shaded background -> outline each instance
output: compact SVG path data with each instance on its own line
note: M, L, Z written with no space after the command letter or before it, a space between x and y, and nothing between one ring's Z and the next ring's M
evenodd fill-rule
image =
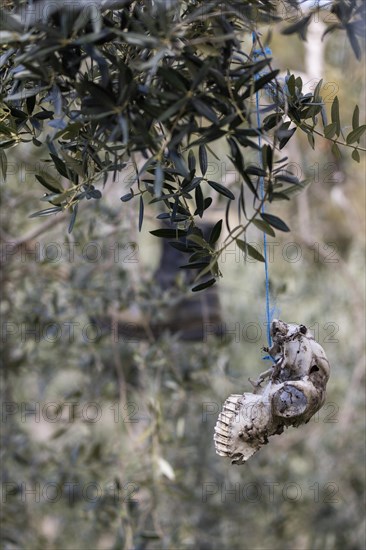
M229 394L249 390L247 379L264 370L261 349L265 344L264 265L243 259L238 249L228 250L219 263L224 276L218 286L222 318L208 293L192 297L179 271L163 288L157 282L161 251L159 240L149 236L148 230L156 227L156 209L148 211L141 235L137 228L137 205L120 203L119 197L128 189L129 166L115 184L107 183L103 200L84 211L71 236L67 234L67 220L57 217L42 222L27 219L30 213L41 208L34 174L41 159L30 158L26 146L13 151L7 185L2 185L3 293L1 305L3 357L2 410L3 464L2 497L3 548L50 549L221 549L365 549L365 526L363 522L364 470L364 260L365 234L364 157L357 166L345 151L341 159L334 158L327 143L318 141L314 152L300 137L287 153L295 162L293 170L310 181L307 191L276 209L291 227L291 233L270 240L270 275L273 304L282 320L309 325L326 351L332 368L326 404L309 424L276 437L244 466L236 467L215 454L212 431L223 402ZM325 44L323 97L329 105L338 94L346 121L351 119L353 106L358 103L364 120L365 67L356 61L343 34L333 34ZM274 36L271 45L278 68L308 73L306 48L296 37ZM223 183L234 176L231 165L211 160L209 170L221 173ZM184 341L184 333L198 320L204 332L197 342ZM248 241L262 248L261 237L253 230ZM193 301L182 318L181 300ZM167 327L173 321L181 331L172 335ZM214 211L218 220L224 212L218 203ZM113 316L113 327L104 322Z

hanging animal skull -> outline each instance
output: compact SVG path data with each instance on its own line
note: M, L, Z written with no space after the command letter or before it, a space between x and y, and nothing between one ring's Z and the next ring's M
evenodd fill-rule
M329 378L330 368L324 350L314 339L311 333L304 325L288 324L280 320L274 320L271 325L272 348L265 348L274 362L272 367L260 375L256 382L250 381L254 388L252 393L246 392L242 395L232 394L226 400L215 427L214 440L217 454L231 458L233 464L243 464L267 442L270 436L283 433L285 427L292 426L296 427L307 422L324 405L326 385Z

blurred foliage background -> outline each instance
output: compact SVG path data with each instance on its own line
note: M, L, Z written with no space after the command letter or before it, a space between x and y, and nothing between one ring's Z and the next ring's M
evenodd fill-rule
M262 372L261 349L265 344L264 287L263 263L244 260L238 249L227 250L219 265L224 277L217 286L221 304L220 334L212 337L210 325L199 342L188 342L166 330L140 338L103 328L96 321L108 312L119 311L129 326L146 325L174 316L176 299L193 300L179 275L175 287L160 288L155 282L161 252L159 241L147 235L157 211L147 211L144 232L138 233L138 205L120 203L121 189L128 188L129 165L115 183L107 182L105 199L86 209L70 236L67 232L68 221L61 216L44 221L28 219L30 213L40 208L34 174L43 157L35 158L24 145L9 156L8 182L2 185L2 238L12 245L2 247L3 296L1 301L3 358L2 379L2 544L4 549L190 549L361 549L365 548L364 499L364 346L365 158L357 165L345 155L336 159L325 142L312 151L300 136L290 152L296 156L297 166L312 184L291 202L277 206L277 213L287 220L292 231L269 241L271 293L280 319L309 325L328 355L332 369L326 405L308 425L275 438L243 467L235 467L215 454L212 431L223 402L229 394L249 389L248 378ZM342 34L335 33L327 39L324 56L325 83L340 96L346 121L351 119L353 106L358 103L364 120L365 73ZM277 68L304 71L305 46L297 37L275 35L270 43ZM261 247L261 234L251 230L249 241ZM182 333L192 320L182 322Z

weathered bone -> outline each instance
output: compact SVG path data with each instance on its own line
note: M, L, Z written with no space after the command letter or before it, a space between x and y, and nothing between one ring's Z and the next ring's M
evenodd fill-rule
M310 331L303 325L288 324L275 319L271 326L272 347L266 350L274 360L272 368L261 374L255 383L251 382L254 387L253 393L235 394L228 397L219 416L215 427L214 440L217 454L232 458L232 463L241 464L245 462L265 444L270 436L282 433L285 427L292 426L296 427L307 422L324 405L326 385L329 378L330 367L323 348L314 339ZM270 379L263 387L266 378Z

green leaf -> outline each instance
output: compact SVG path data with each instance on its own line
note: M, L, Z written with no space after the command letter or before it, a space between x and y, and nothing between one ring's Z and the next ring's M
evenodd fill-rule
M169 241L169 245L178 250L186 253L187 252L191 252L196 249L195 248L194 246L178 241Z
M300 185L300 182L298 178L289 172L287 171L283 171L285 172L280 172L275 178L276 182L279 181L281 181L295 185Z
M298 77L296 77L295 81L296 89L297 87L299 93L301 94L303 86L302 78L299 75Z
M219 220L215 225L212 230L209 238L209 242L211 246L215 243L216 243L220 236L222 228L222 220Z
M293 185L292 187L285 190L281 192L273 192L271 196L271 202L273 201L286 200L290 200L289 196L288 195L288 191L289 191L295 187Z
M246 173L250 175L258 176L263 177L267 175L265 170L264 169L254 165L251 165L246 168Z
M242 182L241 184L240 189L240 194L238 204L238 215L239 223L241 220L241 211L242 211L245 217L246 218L247 218L245 202L244 190L244 186Z
M180 269L202 269L206 268L209 264L209 262L194 262L192 263L191 263L180 266L179 265Z
M43 110L35 114L34 117L35 118L39 120L46 120L52 118L54 114L54 112L52 111ZM27 98L30 99L34 99L33 97L31 98Z
M196 234L192 233L193 234L189 234L187 237L188 240L191 241L205 249L209 250L209 246L208 244L203 238Z
M357 59L360 60L362 56L361 49L356 36L356 23L354 24L350 23L352 24L345 24L346 32L352 48Z
M56 139L57 139L62 136L65 139L72 139L76 138L79 134L81 127L82 129L82 124L79 122L75 123L69 123L65 128L58 131L54 137Z
M49 208L39 211L36 212L30 215L29 218L34 218L39 217L46 216L62 211L62 208L58 206L50 208Z
M0 133L1 133L9 137L11 137L13 134L11 130L5 124L1 123L0 124Z
M244 161L243 156L237 143L233 138L229 137L227 140L230 147L231 155L230 159L241 175L244 177L245 170L244 167Z
M269 224L262 220L256 219L255 218L252 222L258 229L267 234L273 237L275 237L275 233L271 226Z
M312 12L310 15L308 15L302 19L291 25L282 30L282 34L287 35L295 33L298 33L302 40L306 40L306 36L308 25L312 16Z
M217 260L215 257L211 259L210 263L201 269L198 274L196 278L196 280L202 279L205 275L210 274L215 276L215 277L220 275L219 267L218 266Z
M144 204L142 195L140 195L139 213L139 232L141 232L142 225L143 221L144 213Z
M190 149L188 155L188 167L191 173L193 171L194 174L196 166L196 161L194 153L192 149Z
M246 99L261 89L278 75L280 71L276 69L255 80L254 85L249 86L246 90L241 96L242 100Z
M231 232L231 231L229 219L230 209L232 203L231 201L227 201L227 203L225 211L225 222L229 235Z
M321 102L321 100L320 93L323 82L323 79L321 79L316 86L314 92L314 101L317 102Z
M36 179L47 189L53 193L58 194L63 190L58 188L57 188L45 180L42 176L36 175Z
M173 115L179 111L183 105L187 102L187 98L185 97L173 104L160 115L158 116L157 120L161 122L163 122L170 118Z
M271 62L271 58L267 58L258 61L249 69L245 71L244 72L237 80L235 84L235 90L237 93L239 89L244 85L255 75L261 71Z
M196 187L195 192L196 211L195 214L202 218L202 217L204 210L204 199L203 194L201 189L200 185Z
M211 197L206 197L204 200L204 210L208 209L212 203L213 201Z
M335 96L331 108L331 117L332 121L336 126L336 135L339 136L340 134L341 128L339 110L339 101L337 96Z
M281 231L285 232L289 232L290 230L286 223L278 217L271 214L263 213L259 214L265 222L266 222L273 227Z
M281 125L281 126L277 131L277 136L279 140L279 148L282 149L287 143L291 138L296 131L297 128L295 127L289 129L289 124L290 126L291 122L286 122Z
M175 238L177 239L181 237L187 236L187 231L176 229L158 229L156 230L150 231L151 234L157 237L162 238Z
M50 152L50 157L51 157L54 163L56 169L60 174L61 175L67 179L69 179L69 175L67 170L66 165L60 158L55 155L51 153Z
M132 190L130 192L122 196L120 200L123 202L127 202L131 200L134 196L134 194Z
M307 135L307 137L309 144L314 151L315 148L315 140L314 136L310 131Z
M16 118L22 119L24 120L28 118L28 115L24 112L18 109L14 108L12 108L11 111L11 115Z
M281 119L281 116L277 113L269 115L263 119L263 124L262 128L266 131L267 131L273 128L278 125Z
M1 148L0 151L0 166L2 174L4 180L6 179L7 169L7 159L6 154Z
M354 149L351 156L352 156L352 159L359 163L360 161L360 155L358 150L356 149Z
M256 250L253 246L248 243L244 242L243 240L237 239L236 238L236 242L239 248L247 254L254 259L258 261L265 262L265 260L261 253Z
M175 169L178 174L183 176L185 178L189 177L189 172L185 162L182 156L173 151L171 151L169 157L170 155L170 158L174 164Z
M3 142L0 143L0 148L4 149L6 148L10 148L18 142L14 139L11 139L13 140L10 140Z
M192 98L192 102L197 112L212 122L213 124L218 125L219 121L216 114L212 108L206 103L197 98Z
M265 159L266 164L268 167L270 172L272 171L273 163L273 151L270 145L264 145L262 149L263 157L263 159Z
M164 172L162 168L160 163L159 162L156 166L155 170L154 187L154 193L155 197L161 197L163 183L164 181Z
M246 171L245 171L241 174L246 184L255 197L258 198L258 194L256 189L254 185Z
M195 246L194 248L194 253L190 256L189 261L189 263L193 263L199 260L202 261L204 260L207 261L207 258L208 254L207 249L203 249L197 250Z
M68 233L70 234L72 231L75 223L78 210L78 204L76 203L73 208L73 209L70 222L69 224Z
M215 284L216 280L217 279L213 278L205 282L195 286L195 287L192 288L192 292L197 292L209 287Z
M295 87L295 77L293 74L286 78L286 83L290 96L294 96L296 88Z
M342 157L340 150L337 144L338 143L333 143L331 150L336 159L341 159Z
M40 94L40 92L47 90L47 87L42 87L38 86L31 89L24 89L21 91L10 95L5 98L5 101L15 101L20 100Z
M57 192L59 193L55 193L45 194L41 199L40 197L40 201L44 202L48 202L57 206L60 206L63 201L68 197L68 193L66 192Z
M337 128L337 126L335 122L333 122L324 127L324 134L327 139L332 139L336 132Z
M81 92L87 92L96 100L102 105L103 105L108 109L113 111L116 107L115 103L115 99L112 93L108 91L102 86L93 82L88 81L81 86ZM87 96L84 100L88 100Z
M323 105L321 109L321 117L323 126L326 126L328 124L327 117L327 113L325 108L324 105Z
M214 141L228 134L225 131L213 126L208 128L201 133L203 133L202 137L196 140L189 145L193 146L203 144L207 144L212 141ZM211 149L210 152L214 154L214 153Z
M366 125L361 125L355 129L350 132L347 136L346 141L347 144L351 144L357 141L358 143L366 129Z
M201 65L199 69L200 70L196 70L199 65L188 63L189 68L191 69L192 75L194 78L193 82L191 82L190 87L191 85L191 89L196 89L201 82L203 81L211 67L214 62L211 58L206 58L206 62L199 62Z
M189 82L179 74L179 72L171 68L159 67L157 74L163 78L167 82L175 89L178 89L186 93L189 87Z
M354 109L353 115L352 118L352 126L353 130L356 130L359 126L359 108L357 104Z
M228 189L222 185L216 182L209 180L207 180L207 183L215 190L219 193L228 198L231 200L234 200L235 198L234 194Z
M76 174L80 176L82 179L85 175L85 170L82 162L78 160L77 160L69 155L63 150L61 150L61 154L65 163L65 169L70 171L69 178L71 175L71 177ZM96 160L94 156L94 160ZM74 172L75 174L72 173Z
M207 152L206 148L204 144L201 144L199 147L199 162L201 171L203 176L205 175L207 170L208 164Z

